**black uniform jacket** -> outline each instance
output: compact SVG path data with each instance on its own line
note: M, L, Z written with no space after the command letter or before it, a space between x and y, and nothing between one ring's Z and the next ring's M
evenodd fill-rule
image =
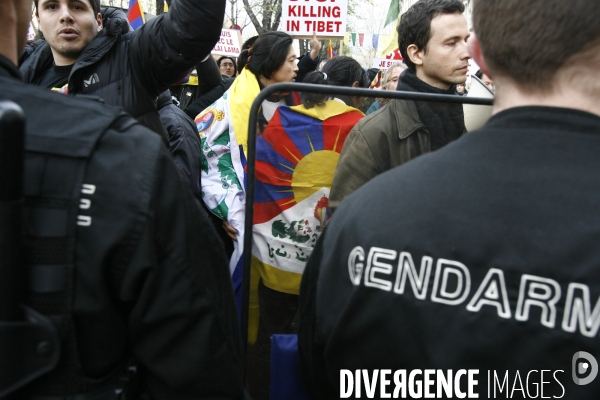
M302 373L315 399L339 398L341 388L346 395L350 372L356 385L356 369L366 369L371 384L375 370L389 381L386 393L393 393L404 369L405 398L415 398L418 388L414 381L422 385L422 398L428 380L434 380L428 391L438 393L440 372L453 381L450 398L458 398L467 389L470 370L472 389L481 398L531 398L600 399L600 376L584 385L582 380L597 374L600 357L600 116L570 109L537 107L508 109L492 117L483 129L469 134L439 150L420 157L376 177L343 200L308 262L301 286L299 347ZM361 394L366 397L364 374L360 373ZM383 398L379 378L375 398Z
M143 390L151 399L234 399L243 397L241 344L227 259L206 214L197 204L191 192L178 173L170 155L159 137L133 121L121 131L108 128L97 144L85 174L84 183L96 186L86 213L90 216L90 226L77 226L73 310L80 361L87 375L93 378L104 377L129 358L135 358L144 385ZM77 147L77 138L85 136L98 129L106 129L116 108L101 105L96 101L66 96L19 82L16 67L11 70L9 61L0 55L0 100L12 100L22 107L26 115L26 148L28 152L43 150L43 143L57 142ZM29 168L25 164L25 181L27 181Z

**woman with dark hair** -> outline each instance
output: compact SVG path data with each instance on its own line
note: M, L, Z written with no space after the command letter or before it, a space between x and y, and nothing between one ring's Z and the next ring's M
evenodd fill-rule
M315 71L308 74L304 79L303 83L307 83L364 88L368 88L370 83L368 76L358 62L350 57L340 56L332 59L324 65L322 71ZM307 108L311 108L317 105L324 105L326 101L330 100L333 98L325 93L301 93L302 104ZM337 96L348 105L359 109L363 99L357 97L353 97Z
M358 108L362 98L347 96L334 96L327 93L327 88L317 93L301 93L302 105L289 107L285 106L279 107L268 125L257 141L256 166L256 196L254 206L252 271L259 273L258 295L260 314L257 338L248 356L248 387L253 399L267 399L269 381L271 335L278 333L290 333L294 331L292 324L297 308L300 282L305 265L330 215L328 204L329 193L334 173L344 141L352 128L364 115ZM368 88L369 80L360 64L352 58L340 56L329 60L322 70L309 73L302 83L364 88Z
M237 63L234 57L227 56L222 56L217 60L217 64L220 70L221 74L234 79L237 75Z
M260 35L250 49L242 51L241 56L248 61L229 89L214 103L197 116L195 120L201 141L201 172L200 185L204 202L212 213L224 221L223 226L229 236L234 242L234 249L230 262L230 267L238 304L241 304L241 258L243 251L245 204L244 172L247 150L249 113L252 103L262 89L277 82L293 82L297 74L296 55L292 46L292 36L282 32L268 32ZM265 127L279 105L291 105L298 104L300 100L296 93L283 93L263 101L259 122L261 127Z

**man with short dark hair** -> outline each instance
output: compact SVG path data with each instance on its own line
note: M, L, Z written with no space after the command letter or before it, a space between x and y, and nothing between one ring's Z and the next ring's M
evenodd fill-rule
M332 398L362 388L375 381L376 398L385 390L414 398L536 398L599 399L598 363L600 352L600 253L599 240L600 134L600 7L591 6L589 0L475 0L473 12L475 34L469 42L471 56L496 85L494 114L484 127L433 153L421 157L372 180L343 201L315 249L305 271L300 294L300 356L303 372L312 382L316 398Z
M166 137L166 133L158 115L155 102L158 95L180 80L211 51L220 36L224 16L225 0L174 0L168 12L148 21L144 26L130 33L128 21L116 16L103 20L99 0L35 0L36 12L40 29L47 43L36 48L22 63L20 69L26 82L75 94L83 94L99 96L109 104L121 106L144 125Z
M23 272L28 277L20 294L25 305L50 319L60 338L59 350L43 342L38 351L39 358L60 355L53 368L27 384L14 399L242 399L244 390L241 342L227 260L213 228L180 177L161 139L116 107L105 106L98 100L63 95L22 83L16 63L24 44L31 16L32 0L0 0L0 101L14 101L26 114L23 220L22 229L25 246ZM138 371L132 380L128 367L132 361ZM14 337L11 346L19 350L19 337Z
M335 209L343 198L377 175L425 153L436 150L461 136L465 131L463 110L461 104L456 104L394 100L386 106L362 119L354 128L345 142L333 180L330 197L330 205ZM456 93L456 84L465 84L469 57L466 44L469 34L467 21L463 14L464 6L460 0L420 0L402 15L398 28L400 53L409 69L401 73L396 90L415 92L452 95Z

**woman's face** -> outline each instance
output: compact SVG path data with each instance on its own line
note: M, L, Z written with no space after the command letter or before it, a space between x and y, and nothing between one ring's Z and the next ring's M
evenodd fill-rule
M290 45L288 52L287 57L284 62L272 75L268 80L269 84L285 82L294 82L298 71L296 55L292 46Z
M403 70L399 67L394 67L393 71L391 73L390 80L383 86L383 90L396 90L398 82L399 76Z
M224 58L226 59L221 60L220 66L219 66L221 74L228 75L226 76L232 77L234 76L234 72L235 72L233 63L230 59Z

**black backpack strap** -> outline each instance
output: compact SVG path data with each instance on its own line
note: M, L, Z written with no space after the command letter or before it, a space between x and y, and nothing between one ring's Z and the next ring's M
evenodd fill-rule
M22 109L13 102L0 101L0 278L0 344L1 348L0 367L0 398L4 398L38 377L53 369L57 365L60 344L56 330L48 319L30 309L23 310L21 303L23 261L22 239L20 235L23 193L23 168L25 119Z
M61 351L59 362L54 370L33 382L27 388L27 397L40 398L51 398L55 396L85 396L85 393L105 399L117 399L115 388L119 379L124 373L126 366L101 379L93 379L86 376L80 362L73 318L76 236L77 227L88 227L94 222L86 212L92 201L96 188L93 184L85 182L86 171L94 148L108 128L78 139L82 145L75 154L62 147L60 140L39 142L30 137L26 154L24 230L25 244L25 263L29 274L26 304L52 320L60 335ZM125 120L122 113L115 112L111 126L123 124Z

